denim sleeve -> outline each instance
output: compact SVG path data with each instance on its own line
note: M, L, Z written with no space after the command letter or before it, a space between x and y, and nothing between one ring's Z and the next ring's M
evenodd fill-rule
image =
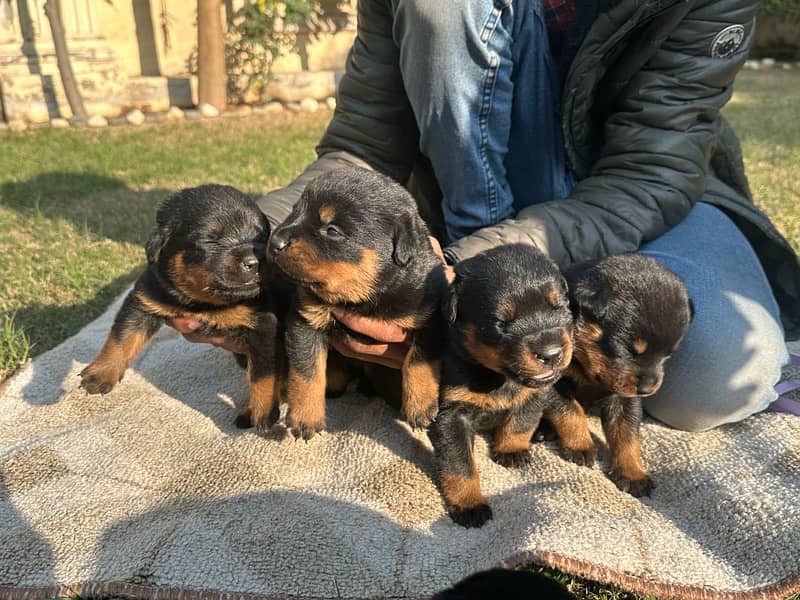
M357 4L357 35L347 59L345 70L337 88L337 106L332 120L316 151L321 156L331 152L346 151L373 167L403 184L408 180L418 149L419 136L412 110L404 88L400 69L399 48L393 38L393 14L389 0L359 0Z
M745 60L754 34L754 18L758 3L752 0L697 0L687 6L685 13L659 45L653 49L644 65L631 75L614 100L603 128L603 145L587 176L578 183L566 199L549 201L520 210L514 217L476 232L447 247L446 254L450 260L457 261L498 244L518 242L535 244L562 266L606 255L636 250L642 243L654 239L683 220L705 191L710 156L717 139L719 110L730 99L733 79ZM736 51L725 56L715 56L713 50L715 35L725 26L742 26L743 41ZM642 50L628 46L628 52Z

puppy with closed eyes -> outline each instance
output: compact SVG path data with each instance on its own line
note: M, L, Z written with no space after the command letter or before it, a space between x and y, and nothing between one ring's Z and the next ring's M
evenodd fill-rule
M640 254L626 254L613 256L574 267L566 272L575 319L573 360L556 389L562 399L561 412L570 415L575 425L559 437L568 458L580 464L592 465L595 450L581 405L599 404L602 423L610 455L610 476L619 488L637 497L650 494L653 484L642 459L639 429L642 416L642 400L660 390L664 375L664 362L676 351L688 328L693 315L693 306L681 279L654 259Z
M107 394L120 381L131 362L168 318L187 317L204 324L199 333L208 336L224 336L247 347L247 355L238 358L247 368L250 390L248 405L237 419L237 426L255 426L265 430L271 414L277 414L277 375L279 367L278 326L276 302L270 290L271 281L264 260L270 229L267 219L250 198L230 186L208 184L182 190L167 198L158 209L156 228L146 243L147 266L124 301L104 345L97 356L80 374L82 387L90 394Z
M440 487L448 514L457 523L466 527L479 527L492 517L492 511L482 493L473 451L476 434L488 436L492 460L509 467L525 464L530 458L529 450L532 434L543 414L549 415L552 388L572 358L572 315L569 309L566 282L555 264L532 246L517 244L497 247L460 262L455 267L456 276L442 309L448 324L448 348L443 361L439 415L429 431L435 454Z
M412 426L421 427L429 424L437 412L441 350L440 300L447 287L443 266L431 247L428 229L418 213L414 199L405 189L387 177L372 171L353 167L329 172L311 181L288 218L274 230L269 243L269 255L284 276L297 285L297 294L286 318L286 350L288 365L286 396L288 406L287 425L295 436L308 439L325 427L325 372L329 335L345 328L334 319L333 312L337 309L395 324L409 332L410 348L402 367L402 414Z

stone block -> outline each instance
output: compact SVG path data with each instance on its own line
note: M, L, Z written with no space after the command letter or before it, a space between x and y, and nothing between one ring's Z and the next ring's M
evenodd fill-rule
M267 86L266 94L270 99L280 101L284 103L300 102L305 98L312 98L316 100L323 100L335 94L336 88L336 73L332 71L320 71L322 72L279 73L275 74L274 79Z

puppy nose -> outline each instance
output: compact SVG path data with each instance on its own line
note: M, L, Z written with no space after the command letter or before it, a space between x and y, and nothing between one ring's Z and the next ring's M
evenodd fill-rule
M269 250L272 255L277 254L283 251L288 246L290 242L289 237L276 232L270 237L269 244Z
M660 386L660 378L658 375L646 374L639 377L636 390L638 395L649 395L655 393Z
M537 348L534 353L537 359L541 362L548 365L557 363L563 357L563 351L561 345L550 345L538 348Z
M241 263L241 267L243 271L247 272L251 271L257 267L259 262L258 258L254 254L250 254L242 259Z

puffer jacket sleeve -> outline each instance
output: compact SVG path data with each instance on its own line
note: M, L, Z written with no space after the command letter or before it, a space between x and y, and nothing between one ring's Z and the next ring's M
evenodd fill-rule
M290 212L308 182L314 177L342 165L355 164L380 171L401 183L407 182L417 153L418 132L413 114L405 92L399 66L399 48L393 38L393 14L389 0L359 0L357 4L357 34L347 60L345 70L337 88L337 106L333 118L317 148L318 159L287 187L268 194L258 202L273 224L281 222Z
M681 221L704 193L711 152L716 141L719 111L731 96L734 77L745 61L753 36L757 0L695 0L684 4L685 10L659 45L652 49L644 65L635 72L618 94L604 125L602 149L589 174L576 185L568 198L530 206L520 211L515 217L461 239L446 249L447 258L455 262L495 245L518 242L534 244L563 267L589 259L635 250L644 242L654 239ZM744 40L731 56L721 57L711 51L715 35L732 24L744 26Z

